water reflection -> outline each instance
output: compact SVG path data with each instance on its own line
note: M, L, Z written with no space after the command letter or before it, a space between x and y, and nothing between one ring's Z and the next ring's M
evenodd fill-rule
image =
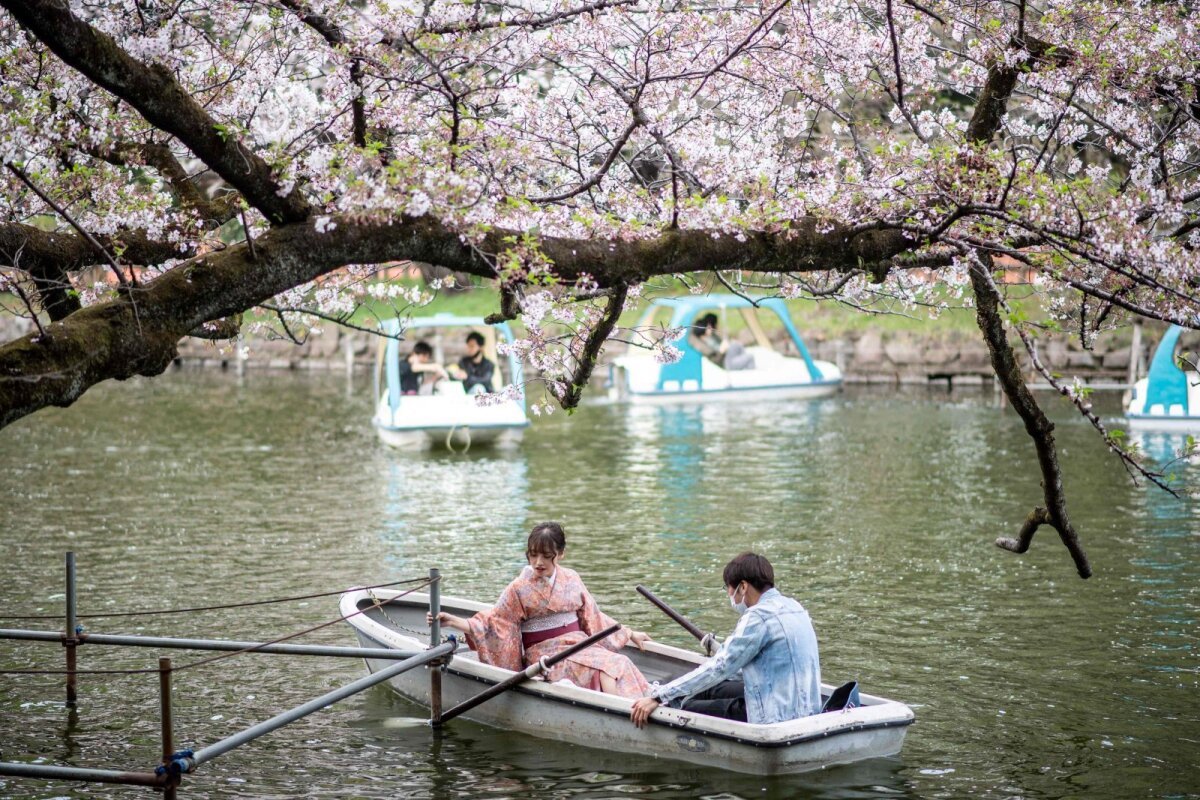
M430 453L404 453L388 450L382 474L382 489L385 498L379 525L389 566L399 575L419 575L436 562L428 560L433 553L459 554L453 560L458 569L475 560L476 568L488 573L494 565L464 556L478 551L508 553L518 569L525 539L529 512L528 462L520 452L464 454Z
M419 785L409 786L397 797L468 797L611 798L616 797L675 798L688 797L779 800L802 797L814 800L918 796L904 775L904 764L897 758L878 759L796 776L769 778L730 772L632 754L618 753L511 734L463 720L437 732L431 743L429 730L405 723L424 710L387 691L373 693L369 714L360 724L360 733L368 737L381 730L389 733L381 742L391 757L402 759L411 773L419 776Z
M658 800L707 797L1129 798L1194 795L1200 780L1196 757L1200 696L1196 630L1200 622L1200 474L1189 464L1176 468L1183 499L1131 482L1069 405L1047 399L1062 454L1070 509L1097 571L1088 582L1077 580L1061 544L1046 530L1020 558L992 546L1042 500L1033 451L1019 420L984 392L853 391L815 403L685 407L594 407L536 422L518 452L397 453L379 445L369 426L369 393L347 399L338 376L249 375L242 390L224 376L172 374L140 386L97 387L69 411L50 410L8 428L0 438L0 549L11 580L0 582L0 609L18 614L61 604L62 550L75 549L82 565L81 610L99 611L250 600L407 578L441 566L450 594L489 600L517 573L528 527L543 518L564 521L570 538L569 556L606 612L675 645L696 644L632 590L646 582L702 627L726 634L736 622L719 581L727 557L751 546L770 553L780 585L813 613L827 680L859 679L868 691L907 701L918 710L902 758L771 781L456 724L436 739L412 720L422 712L381 689L358 696L204 766L184 791L197 797L652 797ZM0 677L0 744L6 756L126 768L157 761L155 695L149 683L83 680L78 727L67 729L60 681ZM208 743L362 675L361 663L264 658L179 675L177 740L181 746ZM328 620L337 612L331 599L95 627L104 632L266 639ZM125 789L0 783L0 795L125 798ZM55 646L0 644L0 667L60 666ZM88 666L152 667L154 653L84 650ZM341 625L319 631L315 641L349 645L352 634Z

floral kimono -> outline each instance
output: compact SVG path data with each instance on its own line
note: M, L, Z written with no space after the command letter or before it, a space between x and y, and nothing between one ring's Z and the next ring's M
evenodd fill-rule
M556 654L613 624L613 620L601 612L577 573L560 565L550 578L540 578L528 567L504 590L496 604L490 609L480 612L468 620L470 631L466 640L482 662L514 671ZM642 697L649 692L648 682L630 659L619 652L630 639L631 630L623 625L616 633L552 666L547 678L551 683L565 678L579 686L601 691L600 674L604 673L616 681L617 693L628 698Z

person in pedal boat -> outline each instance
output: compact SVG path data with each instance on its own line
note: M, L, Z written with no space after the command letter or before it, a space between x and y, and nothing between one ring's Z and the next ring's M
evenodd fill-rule
M515 580L510 583L494 606L466 620L442 611L438 617L443 625L466 634L467 642L484 663L516 671L544 657L552 656L615 623L600 611L578 574L560 563L566 546L564 529L556 522L544 522L534 527L528 538L526 554L529 564ZM631 641L641 649L650 637L623 625L616 633L552 666L547 679L552 682L566 679L579 686L631 698L643 697L650 688L642 673L620 650Z
M718 653L698 668L650 692L632 705L631 720L642 728L659 704L668 704L689 711L758 724L781 722L818 713L821 709L820 672L817 641L808 612L798 602L781 594L774 586L773 567L764 556L747 552L734 557L724 568L723 579L731 605L741 615L737 626Z

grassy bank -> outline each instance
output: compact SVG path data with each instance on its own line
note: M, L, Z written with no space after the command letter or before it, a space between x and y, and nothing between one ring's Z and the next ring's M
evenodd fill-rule
M906 308L894 300L880 297L863 310L830 300L795 300L788 303L793 321L799 330L824 338L853 336L868 329L882 332L917 332L931 335L976 332L974 309L963 307L963 300L944 292L939 299L948 305L944 310L922 307ZM426 306L415 307L372 300L364 304L351 319L355 324L371 326L383 319L395 317L398 311L416 316L424 316L442 313L483 317L499 311L498 293L490 286L476 286L462 291L438 293ZM651 298L688 294L683 284L675 283L660 289L647 289L638 309L622 314L620 325L627 326L635 324L648 307ZM1011 300L1016 308L1033 317L1040 316L1041 306L1028 287L1015 287L1011 293ZM742 327L735 315L729 319L728 328L735 333ZM418 278L398 282L407 287L422 286ZM726 291L718 285L713 293Z

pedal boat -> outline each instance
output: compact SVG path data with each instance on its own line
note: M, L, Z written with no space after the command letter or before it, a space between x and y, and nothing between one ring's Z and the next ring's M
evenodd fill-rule
M489 726L590 747L671 759L756 775L790 774L898 754L914 714L908 705L861 693L862 707L773 724L749 724L663 707L655 710L646 729L637 729L629 719L632 701L568 684L529 681L476 707L463 717ZM363 646L416 650L428 647L428 595L413 593L374 610L375 601L396 598L399 591L357 590L341 596L340 609ZM444 710L515 674L510 671L481 663L463 643L442 675L442 701ZM667 682L704 662L704 655L650 641L644 653L633 646L623 650L651 681ZM420 705L429 706L430 683L428 670L411 670L392 679L389 684L399 694ZM465 599L442 597L442 610L467 617L490 606ZM366 659L367 669L372 673L393 663ZM827 697L834 687L822 685L822 693Z
M1200 375L1193 369L1185 369L1180 366L1176 353L1184 328L1171 325L1155 350L1147 376L1136 382L1130 394L1125 416L1130 429L1137 431L1156 431L1182 433L1200 433Z
M415 340L430 339L437 363L444 363L443 340L452 331L455 345L460 344L471 329L485 336L484 355L497 365L490 391L499 392L507 382L520 388L524 383L520 360L511 354L505 361L497 357L497 341L512 342L515 336L508 324L489 325L481 318L441 314L403 321L397 319L385 320L382 325L383 333L393 337L405 332L407 341L402 345L396 338L381 338L376 363L374 397L378 398L372 420L380 440L394 447L417 450L443 446L452 450L480 445L509 446L519 443L529 422L526 412L524 395L495 404L480 405L475 396L466 394L460 381L444 380L438 383L432 395L405 395L401 393L399 363L410 351ZM501 376L506 365L508 380Z
M661 364L650 353L634 348L610 364L609 391L613 399L642 403L662 403L732 401L784 398L813 398L831 395L840 389L844 379L838 367L830 362L814 360L793 323L785 302L778 298L764 298L753 302L739 295L706 295L657 299L638 323L637 330L683 329L683 335L672 344L683 353L676 363ZM755 357L752 369L727 370L705 357L691 344L689 332L704 312L717 311L721 319L718 325L725 336L731 333L725 326L734 310L755 341L745 349ZM795 355L782 352L772 342L765 331L768 326L783 328L784 349L795 350Z

